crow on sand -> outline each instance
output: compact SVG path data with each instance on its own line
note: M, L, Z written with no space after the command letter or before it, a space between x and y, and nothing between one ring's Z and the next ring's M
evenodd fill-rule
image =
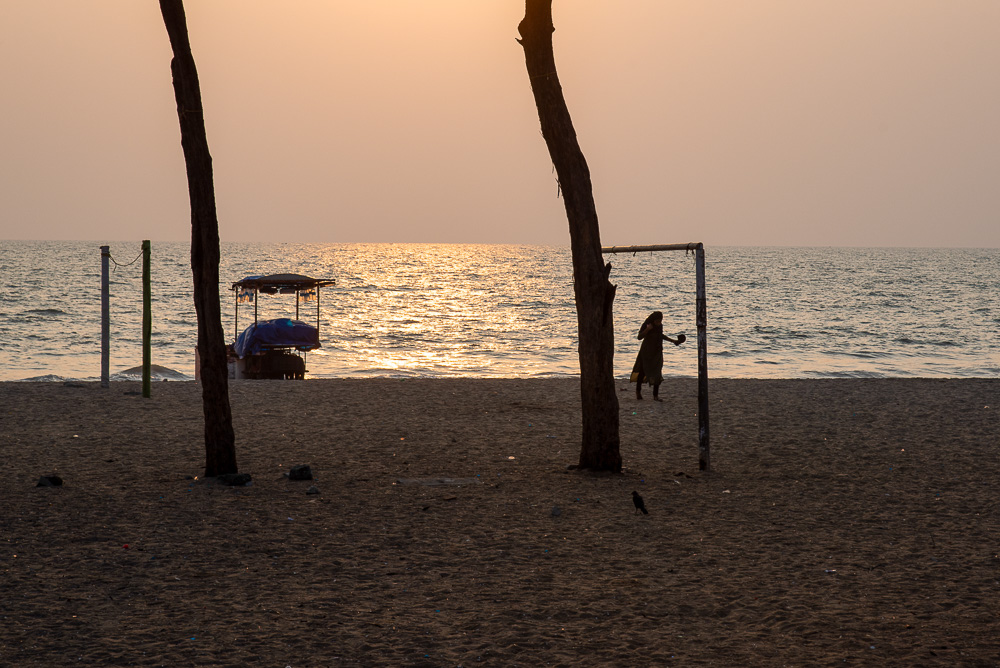
M635 491L632 492L633 502L636 509L634 515L640 511L644 514L648 514L648 511L645 506L643 498Z

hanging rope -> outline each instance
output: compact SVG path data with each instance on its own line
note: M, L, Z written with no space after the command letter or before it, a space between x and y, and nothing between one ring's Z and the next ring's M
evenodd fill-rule
M116 271L118 267L127 267L132 265L136 263L143 255L143 249L139 253L134 260L128 263L123 264L116 261L109 251L108 257L115 266L112 270L112 272Z

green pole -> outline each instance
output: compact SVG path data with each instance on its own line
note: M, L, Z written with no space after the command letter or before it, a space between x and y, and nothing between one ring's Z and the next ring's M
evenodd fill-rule
M142 243L143 261L143 354L142 370L143 397L149 398L151 394L151 300L150 241L145 239Z

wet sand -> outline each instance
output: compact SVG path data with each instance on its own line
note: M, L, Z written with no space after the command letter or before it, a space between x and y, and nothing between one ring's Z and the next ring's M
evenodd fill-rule
M0 383L0 665L272 665L777 666L781 665L992 666L1000 664L999 380L712 380L711 389L712 472L698 472L696 386L692 379L666 380L663 404L635 401L632 388L620 381L623 474L602 476L567 469L578 460L580 420L576 380L380 380L238 381L231 390L240 470L254 477L250 487L228 487L204 477L200 386L190 382L156 382L151 400L140 397L140 384ZM290 481L282 475L298 463L311 466L315 481ZM61 487L35 487L38 476L55 473L65 481ZM649 515L634 515L631 491L644 496Z

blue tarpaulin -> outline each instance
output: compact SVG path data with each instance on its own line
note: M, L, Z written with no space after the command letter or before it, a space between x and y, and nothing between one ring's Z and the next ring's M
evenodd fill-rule
M320 347L318 331L316 327L302 321L285 318L261 321L246 328L238 337L234 347L237 357L242 358L268 350L293 348L302 351L313 350Z

